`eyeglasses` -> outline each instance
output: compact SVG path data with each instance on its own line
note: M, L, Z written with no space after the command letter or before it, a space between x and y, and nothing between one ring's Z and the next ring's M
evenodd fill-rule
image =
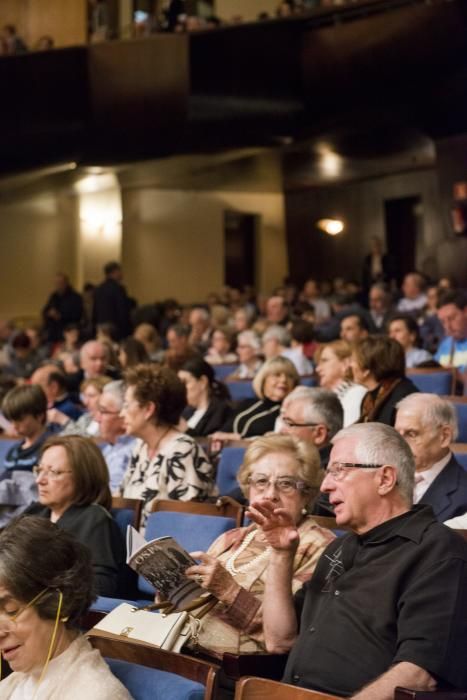
M280 492L285 494L289 494L295 491L304 491L309 489L309 486L306 482L285 476L272 480L267 475L258 474L258 475L248 477L248 484L255 487L260 492L264 492L270 485L272 483L274 488Z
M120 411L113 411L103 408L100 406L97 407L97 412L101 414L102 415L119 415L120 413Z
M385 465L375 464L365 464L345 462L340 462L336 461L329 464L325 470L325 476L331 476L338 481L343 479L346 473L347 469L355 468L360 469L378 469Z
M63 474L72 473L72 470L61 470L53 468L45 468L39 465L35 465L32 470L35 476L39 478L44 476L53 481L55 480L59 480Z
M304 423L298 423L283 415L281 415L280 418L284 424L291 428L296 427L316 427L321 424L312 422Z
M45 588L25 605L21 607L17 610L13 612L9 612L3 609L0 609L0 631L4 632L8 632L15 628L16 623L20 615L39 601L45 593L50 589Z

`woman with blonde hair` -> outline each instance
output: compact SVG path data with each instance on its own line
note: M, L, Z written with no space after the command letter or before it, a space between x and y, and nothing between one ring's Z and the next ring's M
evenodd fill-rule
M344 413L344 428L359 420L361 403L366 392L365 388L353 380L351 368L352 347L346 340L336 340L319 347L314 356L316 363L316 372L319 378L320 387L333 391L338 397L343 407Z
M252 524L246 527L231 530L219 537L206 552L191 553L200 563L187 569L186 573L216 598L218 602L201 620L199 645L221 656L225 652L240 653L253 653L265 651L262 623L262 600L270 551L261 529ZM289 435L272 435L256 438L247 449L237 478L246 498L267 500L288 513L297 526L300 538L293 565L292 587L294 592L310 577L323 550L335 536L330 531L320 528L308 513L318 493L323 474L317 449L309 443Z
M299 384L299 376L292 362L285 357L275 357L265 362L253 380L253 387L258 399L248 399L242 402L237 410L224 426L222 431L214 434L212 438L220 440L233 440L258 436L274 430L275 422L280 412L280 408L283 400Z

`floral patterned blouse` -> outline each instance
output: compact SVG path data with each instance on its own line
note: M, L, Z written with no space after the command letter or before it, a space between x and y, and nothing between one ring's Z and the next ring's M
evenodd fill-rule
M184 434L178 434L150 459L148 455L147 444L138 439L132 453L131 459L123 478L121 489L121 495L126 498L139 498L144 500L141 528L143 532L147 517L150 512L154 499L169 499L186 501L206 498L212 492L214 475L213 468L205 453L192 437Z

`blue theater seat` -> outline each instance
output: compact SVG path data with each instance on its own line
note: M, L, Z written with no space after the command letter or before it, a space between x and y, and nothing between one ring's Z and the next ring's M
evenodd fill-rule
M221 452L220 458L217 469L217 473L216 484L220 495L226 495L238 488L237 475L239 469L243 461L245 451L245 447L224 447Z

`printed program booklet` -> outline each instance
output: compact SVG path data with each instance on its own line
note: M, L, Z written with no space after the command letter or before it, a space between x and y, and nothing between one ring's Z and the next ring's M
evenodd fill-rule
M178 609L182 610L192 601L208 592L194 581L185 576L185 569L197 563L177 542L173 537L165 536L147 542L139 532L129 525L127 529L127 564L153 586L162 597L168 600Z

